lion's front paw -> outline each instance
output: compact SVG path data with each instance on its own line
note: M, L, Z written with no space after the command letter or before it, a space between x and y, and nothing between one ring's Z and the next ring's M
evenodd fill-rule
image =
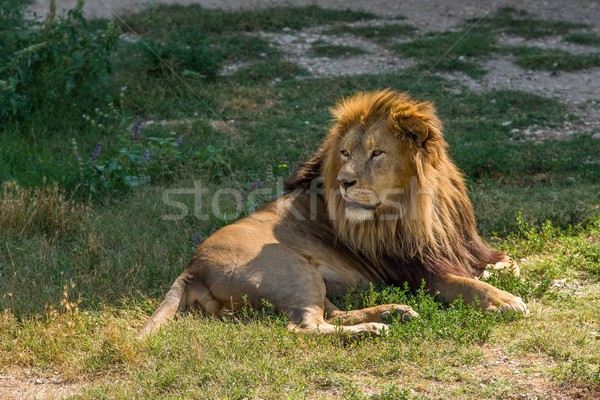
M418 313L413 310L410 306L404 305L395 304L391 304L386 306L387 310L380 313L380 319L385 323L391 322L391 320L399 317L402 322L406 322L414 318L418 317Z
M503 291L499 291L498 293L488 299L488 306L483 310L490 312L499 312L501 313L514 311L515 312L521 312L528 316L529 313L528 308L522 299L507 292Z

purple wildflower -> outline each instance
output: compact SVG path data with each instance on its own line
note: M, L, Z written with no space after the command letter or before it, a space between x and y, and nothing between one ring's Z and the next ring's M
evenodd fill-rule
M151 158L152 154L149 150L146 150L142 156L142 162L144 162Z
M191 240L192 244L196 247L200 245L205 239L199 232L193 232L191 235Z
M131 138L133 142L138 143L140 140L140 135L141 131L144 121L140 119L134 124L132 133Z
M181 136L177 138L174 145L175 147L179 147L183 142L185 137Z
M100 154L102 149L102 145L99 143L98 142L94 149L90 158L90 161L94 164L95 164Z

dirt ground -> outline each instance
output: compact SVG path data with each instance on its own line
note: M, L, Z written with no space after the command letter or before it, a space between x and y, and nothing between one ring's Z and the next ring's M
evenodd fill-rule
M546 0L530 1L508 0L357 0L353 1L335 0L100 0L87 0L85 10L88 17L114 18L124 13L139 11L149 4L200 4L206 7L232 9L263 7L278 5L318 5L322 7L335 9L348 8L367 11L383 16L384 20L369 22L373 24L390 23L392 18L399 15L406 17L405 23L415 26L421 31L444 31L454 29L466 19L480 17L493 12L498 8L509 6L526 10L535 16L544 19L587 23L590 27L589 31L600 34L600 0ZM506 88L526 91L560 100L574 113L582 117L583 125L574 127L568 126L550 131L531 127L531 133L534 141L552 137L566 138L575 133L587 133L600 140L600 68L577 72L554 74L543 71L527 71L518 67L507 58L498 58L487 61L484 66L487 70L486 78L476 81L462 74L448 74L444 76L472 90L483 91L499 88ZM321 37L319 28L312 28L304 31L268 35L272 42L287 54L290 60L296 62L317 76L329 76L365 73L379 73L401 69L413 65L407 60L399 60L397 56L371 43L365 43L354 37L339 36L340 43L363 47L368 46L368 54L343 61L309 57L304 50ZM64 383L59 377L53 379L36 377L34 372L27 370L5 370L0 376L0 399L51 399L75 394L81 386ZM568 45L553 36L528 42L527 45L560 48L576 53L593 51L574 45ZM38 16L46 14L50 0L35 0L29 9ZM78 0L57 0L58 7L65 9L72 8ZM511 43L523 39L512 37L502 37L503 42ZM225 68L226 72L236 68L232 65Z

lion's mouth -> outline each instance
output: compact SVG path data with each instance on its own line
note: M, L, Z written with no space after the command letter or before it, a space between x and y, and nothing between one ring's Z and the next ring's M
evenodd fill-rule
M352 208L368 210L372 210L376 209L379 205L380 204L366 204L358 202L346 194L344 192L342 195L343 198L346 202L346 208Z

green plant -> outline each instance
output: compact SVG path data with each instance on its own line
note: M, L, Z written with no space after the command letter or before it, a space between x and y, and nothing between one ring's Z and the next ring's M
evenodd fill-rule
M34 112L48 112L57 107L71 107L76 103L80 108L108 95L108 87L111 66L109 56L116 47L120 30L110 22L105 30L96 32L90 29L82 11L84 1L80 0L75 8L68 11L67 15L57 17L55 1L51 1L48 17L42 22L24 17L25 7L23 0L10 0L0 4L0 78L0 118L25 117Z
M95 110L95 117L83 116L95 128L105 131L108 137L114 139L117 143L97 143L88 159L84 159L81 155L76 137L72 139L72 147L80 169L81 182L91 193L122 191L132 188L145 185L158 178L162 178L173 173L178 168L174 165L186 163L189 157L180 149L184 139L183 135L178 137L175 132L170 132L168 136L145 136L142 131L144 120L139 120L127 129L123 119L119 119L119 113L113 103L109 103L109 113L104 113L99 108Z

